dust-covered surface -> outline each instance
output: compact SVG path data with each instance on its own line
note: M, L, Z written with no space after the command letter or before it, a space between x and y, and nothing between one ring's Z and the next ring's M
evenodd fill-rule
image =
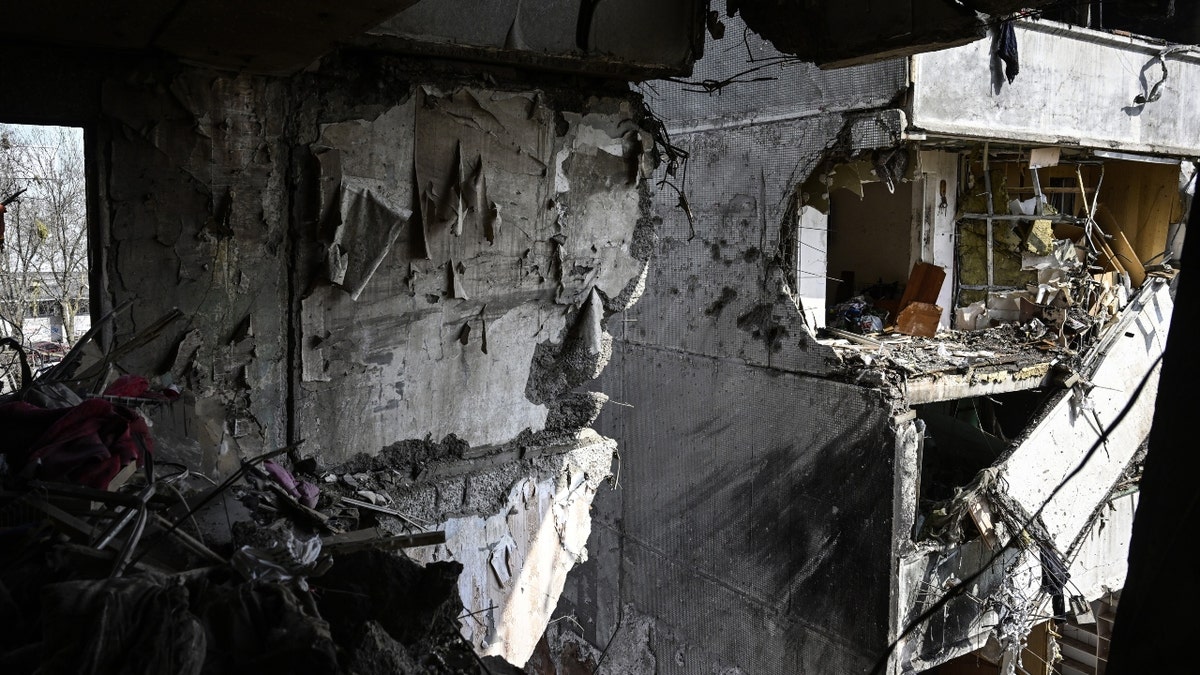
M380 672L478 673L515 672L497 656L486 665L460 631L464 610L459 588L463 565L451 559L420 565L402 551L447 541L446 534L390 507L392 499L375 485L344 474L342 492L314 473L320 469L313 461L288 462L285 448L241 462L236 474L217 484L195 468L160 455L139 408L148 405L175 405L180 400L140 384L135 397L129 377L110 385L104 397L80 399L69 378L51 381L51 373L0 401L0 411L11 434L0 451L0 517L5 545L0 553L0 616L11 629L0 642L0 664L5 672L106 673L132 668L140 672L207 673L351 673ZM485 507L464 503L473 513Z
M1024 331L1018 326L1009 324L978 331L942 331L932 338L894 334L861 336L831 333L822 341L834 348L843 360L839 379L891 391L898 398L912 404L1039 387L1051 384L1056 376L1065 376L1080 364L1079 355L1073 350L1046 344L1038 334Z

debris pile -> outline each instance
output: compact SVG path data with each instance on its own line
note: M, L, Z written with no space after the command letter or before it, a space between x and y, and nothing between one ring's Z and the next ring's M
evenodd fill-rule
M830 308L831 320L831 325L839 329L851 331L862 334L880 333L884 328L884 323L888 317L888 313L876 307L870 298L864 295L860 295Z
M913 379L961 375L972 381L990 381L1004 376L1041 378L1054 371L1072 372L1076 367L1079 355L1072 350L1048 343L1037 334L1032 335L1016 324L1004 324L977 331L941 330L932 338L904 335L893 331L869 335L860 335L836 329L826 329L826 338L821 341L835 348L842 357L842 379L875 386L888 382L900 388Z
M53 369L35 378L25 367L19 390L0 399L0 422L6 432L0 442L0 620L8 629L0 638L0 672L9 673L416 673L509 673L518 671L495 657L480 658L459 631L463 608L456 583L463 566L455 562L416 563L401 552L405 548L443 543L446 535L388 506L393 500L366 474L323 472L294 445L242 461L238 470L219 483L157 450L145 412L150 406L171 405L180 392L131 374L113 378L116 367L109 355L90 365L82 354L89 334Z
M872 378L862 372L872 370L894 381L953 372L968 373L981 367L1005 366L1010 370L1044 362L1065 370L1077 370L1084 354L1103 339L1128 305L1137 298L1140 289L1169 281L1177 272L1165 263L1148 270L1140 285L1133 285L1129 273L1108 270L1098 263L1098 235L1074 226L1055 226L1055 232L1073 235L1054 240L1047 256L1026 255L1026 269L1036 272L1039 279L1022 290L992 292L984 299L954 310L956 330L937 326L940 307L918 301L904 301L897 325L884 327L889 314L863 296L833 307L833 323L823 331L822 342L835 348L843 358L845 369L858 381Z

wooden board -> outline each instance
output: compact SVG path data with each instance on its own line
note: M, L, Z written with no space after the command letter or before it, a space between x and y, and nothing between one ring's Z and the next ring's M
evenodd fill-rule
M1121 263L1129 273L1132 283L1135 288L1141 287L1147 276L1145 268L1139 259L1138 254L1127 238L1120 225L1109 211L1102 205L1097 209L1096 220L1105 234L1112 238L1107 241Z

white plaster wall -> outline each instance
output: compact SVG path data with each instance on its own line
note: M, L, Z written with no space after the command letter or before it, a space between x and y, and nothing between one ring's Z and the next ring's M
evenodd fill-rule
M994 69L993 41L990 37L960 47L921 54L912 58L914 89L910 119L913 127L930 133L981 138L1012 139L1028 143L1065 144L1190 156L1200 153L1200 127L1197 123L1193 93L1200 90L1200 59L1195 52L1167 56L1169 74L1159 100L1137 107L1133 98L1143 92L1142 76L1152 85L1161 79L1161 70L1153 60L1161 47L1139 39L1043 21L1018 23L1016 30L1021 70L1011 85Z
M1154 411L1159 369L1157 362L1165 347L1172 308L1168 285L1159 285L1135 320L1118 337L1090 379L1095 386L1089 395L1098 420L1089 412L1077 416L1070 396L1061 399L1001 465L1001 473L1008 486L1007 493L1032 514L1045 504L1042 518L1058 549L1066 553L1149 433ZM1077 467L1100 436L1098 426L1108 428L1131 399L1136 388L1148 372L1149 377L1139 396L1133 401L1130 411L1078 473L1051 499L1051 493Z
M914 199L920 199L919 220L919 247L914 249L914 256L923 261L943 267L947 274L936 303L943 309L940 325L949 329L954 308L953 290L955 274L955 228L956 197L958 190L958 158L957 154L941 151L922 151L919 156L920 172L923 177L924 189L914 195ZM940 190L940 182L946 180L946 201L943 206Z
M827 260L828 232L827 228L828 216L813 208L805 206L800 211L799 251L798 292L803 313L809 326L814 329L826 326Z

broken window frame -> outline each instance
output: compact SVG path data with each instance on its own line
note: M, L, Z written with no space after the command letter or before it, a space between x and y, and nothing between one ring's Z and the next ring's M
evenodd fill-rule
M961 291L981 291L987 294L1024 289L1022 287L995 283L995 223L1047 220L1053 223L1069 223L1087 228L1095 226L1094 216L1099 193L1103 180L1103 161L1092 159L1061 159L1058 163L1077 166L1078 184L1073 188L1052 187L1056 192L1061 189L1063 194L1084 195L1084 208L1089 210L1085 218L1063 213L1045 214L1045 206L1051 202L1047 197L1048 192L1042 188L1037 166L1028 168L1033 182L1032 189L1036 200L1034 215L1012 215L1005 213L996 213L991 165L991 142L984 142L982 162L987 209L985 213L961 213L955 222L955 266L953 300L955 306L961 306ZM963 284L961 277L962 271L960 246L961 228L967 221L983 221L985 225L987 279L985 284ZM1100 179L1094 187L1085 186L1078 167L1098 164L1101 168ZM1017 161L1029 161L1023 157ZM1012 190L1029 188L1008 188Z

